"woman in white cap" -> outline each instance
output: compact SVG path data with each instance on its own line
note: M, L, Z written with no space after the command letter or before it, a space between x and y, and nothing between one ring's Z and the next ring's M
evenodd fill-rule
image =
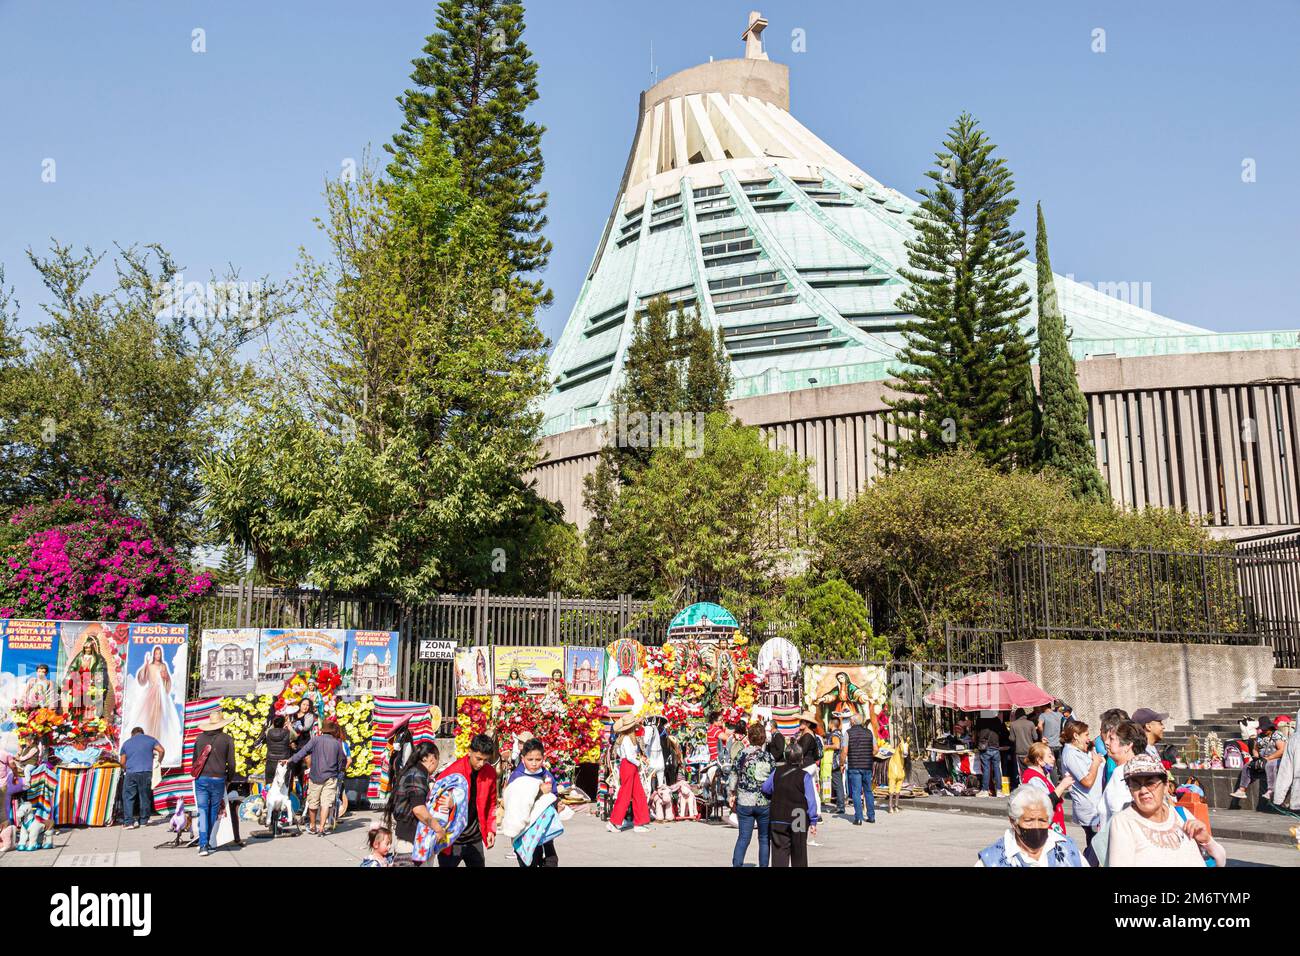
M619 790L606 828L615 833L622 828L630 805L633 814L634 832L644 833L649 831L650 814L647 797L642 780L642 767L646 762L646 758L639 745L637 730L642 724L640 716L626 715L617 719L612 727L616 736L614 747L614 757L619 763Z
M1167 799L1169 775L1158 759L1146 753L1139 753L1124 765L1123 782L1132 796L1132 803L1110 820L1106 859L1107 867L1204 867L1206 858L1212 859L1215 866L1223 867L1227 858L1224 850L1212 837L1208 828L1193 816L1185 815Z

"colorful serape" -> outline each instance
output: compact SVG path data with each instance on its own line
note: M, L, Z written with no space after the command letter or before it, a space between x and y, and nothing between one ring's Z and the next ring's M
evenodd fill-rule
M56 801L58 786L58 775L54 769L45 764L42 764L32 772L25 799L30 801L34 805L37 815L48 822L51 818Z
M57 768L57 787L55 825L60 826L72 825L107 826L112 822L121 775L121 767L115 764L81 769Z
M179 805L189 810L194 810L193 779L188 771L193 755L194 742L199 733L198 725L220 707L222 697L212 697L185 703L184 738L182 764L179 768L163 771L162 778L153 791L155 808L160 811L174 812Z
M391 698L378 697L374 699L372 753L374 771L371 776L367 791L367 798L372 800L387 794L391 787L389 776L390 771L386 758L389 738L395 728L409 721L416 721L423 715L427 726L428 704ZM413 734L436 733L437 727L428 731L416 724L412 724Z
M799 707L778 707L774 706L771 710L773 720L778 731L789 740L794 739L799 729L800 711Z

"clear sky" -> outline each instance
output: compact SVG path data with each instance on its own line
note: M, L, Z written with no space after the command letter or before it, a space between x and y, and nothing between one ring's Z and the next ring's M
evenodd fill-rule
M791 67L792 110L802 122L879 180L912 194L949 124L962 109L976 114L1013 167L1022 204L1018 223L1032 238L1033 201L1045 202L1055 270L1090 282L1149 282L1154 311L1216 330L1299 328L1295 264L1300 256L1300 87L1300 3L1266 0L1248 5L1160 1L882 3L877 0L767 0L767 52ZM45 295L23 252L53 236L80 247L160 241L196 280L232 262L246 277L288 275L300 245L319 248L311 218L321 212L321 183L369 145L378 150L400 123L396 98L434 20L435 2L112 0L0 0L0 255L30 323ZM659 0L652 4L539 0L528 4L527 39L540 66L540 103L553 256L547 277L557 298L540 323L553 340L563 327L612 204L635 127L637 96L649 81L651 43L660 77L708 59L739 56L748 3ZM804 30L807 52L791 52L791 30ZM191 52L195 28L204 29L207 53ZM56 182L41 182L45 159L55 159ZM1245 159L1255 160L1257 182L1241 181ZM1093 52L1097 28L1105 31L1105 53Z

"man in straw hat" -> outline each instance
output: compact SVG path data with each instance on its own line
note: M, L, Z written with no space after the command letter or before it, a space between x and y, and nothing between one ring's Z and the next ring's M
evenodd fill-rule
M200 734L195 740L190 770L193 777L199 826L199 857L209 856L213 849L211 845L229 781L234 774L235 758L233 739L222 729L231 719L222 711L215 711L199 725Z

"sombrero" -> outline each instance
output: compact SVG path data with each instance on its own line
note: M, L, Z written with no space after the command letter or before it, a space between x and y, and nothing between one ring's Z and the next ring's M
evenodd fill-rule
M620 717L613 723L613 731L616 733L623 733L633 728L642 723L642 716L629 714Z
M199 724L199 731L214 731L220 729L230 722L230 718L224 712L218 711L212 714Z

